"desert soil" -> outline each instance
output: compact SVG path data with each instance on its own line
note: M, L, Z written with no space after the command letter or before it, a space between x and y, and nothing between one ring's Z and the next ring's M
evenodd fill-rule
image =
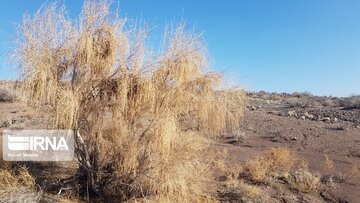
M272 94L261 92L259 93L248 93L249 99L241 129L237 133L241 134L241 138L229 135L212 140L212 148L221 150L225 149L229 152L225 163L230 166L244 163L268 149L276 147L287 147L295 151L298 156L308 161L310 170L325 174L326 170L324 165L325 155L334 161L336 172L333 185L322 189L317 194L306 194L287 187L286 183L279 183L280 187L273 188L268 186L263 186L270 197L269 202L344 202L355 203L360 202L360 177L342 181L342 176L346 175L354 164L360 164L360 108L359 97L345 98L317 97L305 94ZM0 103L0 130L9 129L42 129L50 127L51 118L46 115L46 110L33 109L20 102ZM52 164L47 168L42 165L36 164L30 169L38 176L38 180L43 180L49 177L64 178L70 176L75 171L74 164ZM230 197L221 197L222 202L242 202L241 198ZM220 177L218 185L222 184Z
M278 189L270 188L271 202L347 202L356 203L360 202L360 181L359 177L345 181L341 181L341 176L346 176L349 172L350 168L355 164L360 164L360 109L359 97L345 98L315 97L310 95L302 94L272 94L261 92L263 93L249 93L249 103L246 110L244 121L240 130L244 136L243 141L237 141L231 136L227 139L222 139L217 144L229 150L228 163L231 164L243 163L255 157L261 152L274 147L287 147L294 150L299 157L308 161L310 170L323 174L327 174L324 162L326 154L334 162L335 170L334 179L336 183L332 187L327 187L315 194L310 195L297 192L291 189Z

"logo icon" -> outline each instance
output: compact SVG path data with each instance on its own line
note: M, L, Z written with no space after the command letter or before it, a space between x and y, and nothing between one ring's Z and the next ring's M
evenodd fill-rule
M8 141L8 149L11 150L47 150L51 148L53 150L69 150L66 141L64 137L58 137L60 138L53 137L52 140L48 137L20 137L10 136L10 135L7 137Z
M29 137L16 137L8 136L8 149L11 150L29 150L30 148Z
M69 161L74 159L74 135L72 130L17 130L11 131L6 129L3 133L3 159L7 161Z

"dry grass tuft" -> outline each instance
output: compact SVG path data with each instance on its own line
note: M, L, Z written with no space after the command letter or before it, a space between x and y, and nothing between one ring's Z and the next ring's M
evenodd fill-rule
M15 94L10 91L12 90L1 88L0 91L0 102L14 102L16 100L16 96Z
M293 166L295 162L296 158L292 151L287 148L275 148L267 151L263 154L251 160L246 163L244 168L246 173L251 180L258 182L267 182L272 176L276 176L287 173Z
M36 191L36 187L35 180L29 173L26 167L21 167L17 170L13 171L6 167L0 169L0 198L2 202L37 202L41 197L40 193Z
M80 166L79 174L87 180L82 183L85 189L88 184L92 194L129 200L127 199L153 197L160 201L182 201L195 202L207 195L212 184L210 165L209 151L204 136L214 136L226 131L237 129L243 114L244 94L240 89L222 90L220 74L206 71L207 63L206 50L199 35L186 32L183 24L168 32L164 47L160 55L153 55L147 52L145 44L146 30L126 29L131 26L116 13L109 12L109 1L85 1L79 21L68 19L64 7L58 7L54 4L42 8L32 17L27 15L19 29L19 37L17 43L17 57L20 62L20 79L24 82L23 89L32 105L48 104L54 108L55 126L62 129L72 129L76 132L78 159Z
M253 201L255 200L256 201L263 202L262 200L266 199L265 198L264 190L259 187L243 183L239 186L242 188L242 196Z
M223 189L219 191L219 196L225 201L233 199L241 199L242 202L269 202L270 197L267 193L266 187L276 188L280 186L278 184L281 180L281 184L286 183L292 188L304 193L313 193L322 188L321 177L319 174L310 172L306 161L299 158L289 148L273 148L264 152L255 158L246 162L243 167L236 165L229 169L224 181Z
M0 102L14 102L20 99L19 94L16 90L11 82L7 81L0 81Z
M351 166L348 171L347 175L349 179L358 178L360 177L360 168L359 164L353 163L352 162Z
M251 180L258 182L266 182L269 177L269 173L271 172L271 168L270 164L266 159L259 157L256 158L251 160L246 163L245 168L246 173L248 174Z
M326 154L325 156L324 165L327 173L329 174L333 174L335 171L335 166L333 160L331 160Z
M227 198L240 200L240 199L244 202L266 202L266 201L269 197L266 192L265 190L260 187L254 185L250 185L240 180L236 177L232 176L235 174L231 174L233 175L228 176L226 180L222 190L220 191L220 195L225 201Z
M319 189L321 188L321 176L318 174L309 172L308 170L299 170L294 173L292 185L293 185L293 187L302 192L306 193L315 192Z
M261 155L247 162L244 167L244 172L246 176L251 180L256 182L265 183L269 183L276 178L280 178L285 180L294 188L302 192L308 193L316 191L321 188L321 177L318 173L313 173L309 171L307 162L303 160L298 158L290 149L286 148L274 148L264 152L262 155ZM295 168L295 163L300 163L296 166Z

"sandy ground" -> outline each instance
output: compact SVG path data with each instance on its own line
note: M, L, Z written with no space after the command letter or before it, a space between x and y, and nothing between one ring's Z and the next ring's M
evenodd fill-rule
M223 137L212 141L212 146L217 149L227 149L229 154L225 161L228 165L241 164L253 158L265 150L275 147L288 147L294 150L298 156L307 160L311 170L325 173L324 160L326 155L334 161L336 173L340 175L347 173L353 164L360 164L360 108L346 100L306 96L282 95L278 94L272 95L265 93L252 93L245 113L245 118L240 130L244 135L243 141L236 141L232 138ZM327 188L312 196L288 189L269 189L271 198L268 202L344 202L355 203L360 202L360 178L354 178L347 181L340 181L332 187ZM0 130L9 129L47 129L52 118L46 116L46 111L29 108L24 103L0 103ZM65 174L57 173L61 178L70 175L72 170L63 170ZM33 168L43 174L52 172L41 168ZM234 199L226 202L241 202L241 200Z
M294 150L298 156L308 161L310 169L325 174L326 168L324 162L326 154L334 162L336 175L348 174L350 169L354 164L360 164L360 126L358 122L360 121L360 108L346 108L336 103L326 107L313 101L327 99L314 97L300 98L289 96L288 98L282 95L276 95L275 99L269 98L269 95L252 94L245 115L245 119L241 129L245 136L242 142L236 142L232 139L227 139L219 140L218 145L229 150L228 162L231 164L238 163L243 163L267 149L275 147L288 147ZM289 191L274 191L272 201L277 202L350 202L355 203L360 202L360 178L355 178L348 181L336 183L334 186L320 191L317 198L306 200L303 194L299 194ZM289 195L298 196L289 201L285 200ZM316 103L308 106L300 106L305 102ZM307 115L304 119L303 115Z

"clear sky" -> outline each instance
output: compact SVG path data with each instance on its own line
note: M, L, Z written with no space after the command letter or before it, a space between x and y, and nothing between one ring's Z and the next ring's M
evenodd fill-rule
M360 0L303 0L299 1L289 0L193 0L120 0L120 11L122 16L127 16L132 19L142 19L148 22L153 28L151 35L156 37L163 29L166 23L179 21L183 18L191 29L194 25L196 31L202 32L208 48L213 68L224 73L226 80L242 84L249 90L260 90L281 92L306 91L319 95L348 96L354 94L360 94ZM21 21L22 15L26 10L33 14L44 1L34 0L8 0L2 2L0 13L0 79L10 79L12 75L8 68L6 53L10 48L10 38L14 31L14 24ZM70 11L71 16L77 17L83 1L65 0L65 4Z

